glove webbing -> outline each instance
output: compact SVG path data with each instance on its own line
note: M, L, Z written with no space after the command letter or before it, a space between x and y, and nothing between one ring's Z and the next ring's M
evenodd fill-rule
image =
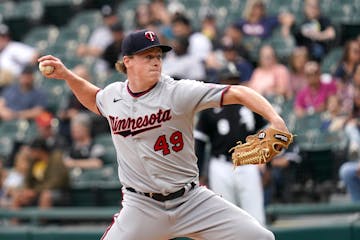
M237 147L238 149L242 143L241 141L237 142L239 145L232 148L228 151L232 151L234 148L234 152L236 160L235 163L242 164L242 163L251 164L259 164L266 163L266 159L270 158L269 157L269 150L267 149L261 149L258 147L256 147L250 150L246 151L236 151ZM247 142L242 145L242 147L248 146L251 146L251 142Z

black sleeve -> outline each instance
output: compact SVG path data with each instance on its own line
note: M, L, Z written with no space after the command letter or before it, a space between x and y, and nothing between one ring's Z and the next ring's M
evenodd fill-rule
M200 140L195 140L195 153L198 159L197 164L199 169L199 173L201 177L202 176L204 171L205 161L206 161L205 156L206 142L204 142Z
M255 129L254 133L255 133L264 127L265 127L265 126L268 122L260 115L256 113L254 113L255 119Z
M325 30L327 28L332 26L332 24L329 18L322 16L319 18L319 20L321 27L321 31Z
M207 113L209 109L206 110L204 110L199 113L199 117L195 128L196 133L195 134L195 153L198 159L198 162L197 162L199 170L200 176L201 176L204 171L204 167L207 165L205 163L206 159L206 149L207 143L208 141L196 135L200 134L204 136L210 137L211 133L210 134L209 127Z

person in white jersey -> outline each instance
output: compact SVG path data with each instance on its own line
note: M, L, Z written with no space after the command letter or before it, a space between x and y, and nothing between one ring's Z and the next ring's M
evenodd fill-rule
M208 108L231 104L241 104L263 116L273 127L284 131L288 131L284 121L265 98L247 87L212 84L191 80L176 80L161 74L163 53L170 51L171 47L160 44L157 35L153 32L145 29L129 33L122 42L122 58L116 64L117 69L128 75L125 82L115 82L101 89L75 74L65 66L60 59L50 55L40 57L38 61L45 66L54 66L54 71L49 74L43 73L46 77L65 80L80 102L90 110L107 118L109 123L113 141L117 154L119 180L123 187L123 199L121 211L114 215L114 221L105 232L102 239L111 240L163 240L178 237L188 237L193 239L222 240L274 240L274 235L250 215L205 187L199 186L197 160L194 150L193 123L194 116L198 111Z

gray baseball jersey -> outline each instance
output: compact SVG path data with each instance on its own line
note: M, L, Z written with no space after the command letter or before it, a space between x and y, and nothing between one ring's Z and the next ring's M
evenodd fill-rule
M128 81L112 83L96 94L96 103L101 114L107 118L110 125L113 140L117 154L119 181L126 187L131 187L142 192L157 192L165 195L183 188L186 183L198 181L197 159L194 152L193 123L195 112L208 108L221 106L223 93L229 88L225 85L209 84L192 80L184 80L176 81L168 76L162 75L160 81L152 88L136 97L128 88Z

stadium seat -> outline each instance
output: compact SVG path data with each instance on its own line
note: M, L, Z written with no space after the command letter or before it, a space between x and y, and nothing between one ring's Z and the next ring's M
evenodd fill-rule
M64 81L61 81L53 79L46 79L42 81L41 86L47 93L47 98L48 108L47 110L54 114L56 114L62 104L64 103L67 89Z
M1 122L0 127L0 136L8 139L21 141L25 139L26 134L29 128L30 124L28 120L15 120L11 121L5 121Z
M7 24L11 31L11 36L13 40L21 41L26 34L32 27L37 25L41 21L43 14L43 9L41 3L38 1L34 0L32 1L25 1L17 2L15 6L5 8L8 12L3 15L3 22Z
M294 132L296 135L297 140L301 149L309 151L324 150L329 150L333 148L334 144L338 143L337 134L330 133L325 129L323 129L323 122L322 115L318 113L313 114L304 116L296 119L296 122Z
M101 145L105 148L105 153L103 157L104 163L105 165L114 166L117 164L116 157L116 153L115 148L113 145L112 139L110 134L99 134L94 138L94 142Z
M242 40L243 44L243 45L249 53L250 61L254 62L258 62L258 57L260 48L262 44L262 40L258 37L248 36L244 36Z
M118 71L113 70L108 73L103 75L98 75L96 79L96 85L101 88L103 88L109 84L119 81L125 81L126 79L126 75L118 72Z
M329 4L330 7L328 13L327 11L327 16L329 16L332 22L336 24L341 23L348 23L352 21L352 17L353 15L357 15L359 14L354 14L354 6L352 2L342 1L331 1L331 4Z
M282 0L277 0L275 1L268 1L267 6L267 11L266 9L267 14L272 15L276 15L280 13L285 11L287 12L291 12L292 4L290 1Z
M59 30L56 26L52 25L48 25L50 26L39 26L31 29L25 36L23 40L24 43L36 48L41 54L44 50L48 48L54 44L59 34Z
M71 206L121 206L121 201L122 197L121 192L121 185L118 179L114 180L98 181L83 181L73 182L71 188L70 192L71 200Z
M5 227L1 227L0 230L0 239L13 240L29 240L28 227L19 227L19 226L15 228Z
M15 5L14 1L1 1L0 4L0 12L1 16L5 17L3 18L11 17L13 13L15 10Z
M263 42L269 44L274 48L274 49L278 57L280 62L286 62L288 58L291 54L295 46L295 40L294 36L290 34L289 36L285 38L282 34L281 32L281 28L279 27L275 29L270 37Z
M34 0L29 0L27 1L21 1L17 2L13 12L11 16L11 18L17 18L21 17L25 18L29 21L32 21L37 22L41 20L44 11L43 6L40 1Z
M1 162L0 164L5 165L6 162L8 162L11 152L12 152L14 143L12 139L2 135L0 131L0 162Z
M42 3L44 7L44 13L43 20L45 24L53 24L57 26L65 26L74 15L76 11L76 10L83 2L83 0L40 0Z
M343 53L343 47L339 46L340 47L333 48L323 59L321 63L321 69L323 73L329 73L331 74L335 72L336 68L340 61Z
M98 26L102 24L102 17L99 11L97 10L86 10L78 13L71 19L68 25L69 28L80 28L85 26L89 28L88 30L91 31L97 27Z

